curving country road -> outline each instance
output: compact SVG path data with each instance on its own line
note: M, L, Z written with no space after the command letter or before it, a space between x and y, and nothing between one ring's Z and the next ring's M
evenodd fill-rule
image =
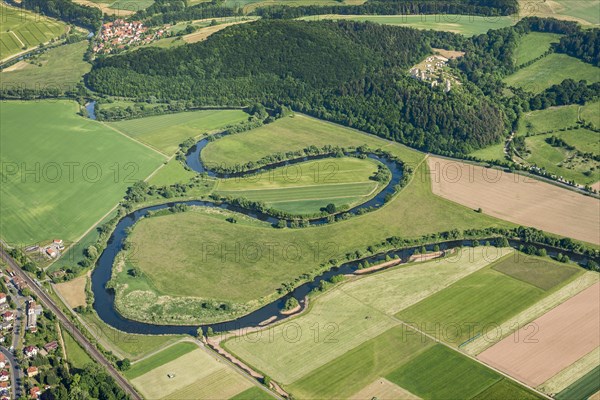
M10 256L4 251L4 244L0 241L0 258L6 262L11 267L15 274L21 277L28 285L31 291L37 296L39 301L56 315L58 319L74 338L96 362L105 367L107 371L115 380L120 387L133 399L142 400L142 397L137 393L133 387L113 366L104 356L81 332L71 321L49 295L34 280L30 278Z

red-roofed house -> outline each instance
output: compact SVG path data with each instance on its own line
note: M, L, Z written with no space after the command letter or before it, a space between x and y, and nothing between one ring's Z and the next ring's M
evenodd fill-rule
M39 371L37 367L33 366L27 368L26 373L28 377L33 377L37 375L38 375Z
M41 394L41 390L39 387L35 386L34 387L30 389L29 393L31 398L35 399L39 398L40 394Z
M25 356L29 357L33 357L37 355L38 353L38 348L34 346L28 346L23 349Z
M6 370L1 370L0 373L0 382L5 382L9 380L10 378L10 373Z
M7 311L2 314L2 316L4 321L10 321L14 320L14 313L10 311Z
M58 345L57 341L53 341L44 345L44 349L48 352L50 352L57 349Z
M5 293L0 293L0 304L3 304L7 302L7 297Z
M6 358L3 353L0 353L0 369L5 367L6 365Z

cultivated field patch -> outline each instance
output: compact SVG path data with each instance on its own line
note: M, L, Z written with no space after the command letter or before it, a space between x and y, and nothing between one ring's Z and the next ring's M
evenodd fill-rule
M508 318L523 310L544 296L544 291L529 284L516 280L490 268L485 268L462 279L445 289L430 296L418 303L397 314L398 318L408 323L413 324L423 331L432 332L441 340L457 346L468 340L485 333L484 328L492 325L499 324Z
M331 203L339 208L345 206L349 208L355 205L365 202L370 197L376 194L380 186L376 181L368 179L377 172L378 163L368 159L363 160L351 157L312 161L278 169L241 179L234 178L220 181L216 193L236 197L242 197L256 201L263 201L269 206L295 214L316 213Z
M69 281L53 285L55 289L67 303L68 307L75 308L81 306L86 306L86 295L85 290L89 274L85 274Z
M158 353L143 359L134 363L131 368L123 373L127 378L131 380L143 375L160 366L176 359L186 354L198 349L198 345L192 342L184 341L168 347Z
M76 114L78 106L75 102L58 101L54 102L3 102L0 112L0 126L2 146L0 150L0 159L3 164L4 181L0 187L1 202L0 207L0 236L10 242L27 244L58 238L68 242L74 241L113 207L123 196L126 188L136 181L145 179L163 161L164 157L92 120L82 118Z
M527 400L533 400L542 398L538 394L534 393L506 378L504 378L494 384L478 394L471 400L506 400L510 399Z
M199 398L194 393L199 392L205 399L228 398L252 386L247 380L233 371L228 371L229 367L212 355L203 350L197 348L189 352L161 365L138 377L130 380L143 396L151 399L174 398Z
M549 394L555 394L563 392L568 393L568 389L570 388L579 386L577 382L585 382L592 378L588 377L590 375L594 376L594 371L598 366L598 360L600 360L600 347L597 348L558 373L538 387L539 390ZM594 388L587 385L589 388L588 394L593 393ZM599 385L598 389L600 389L600 380L596 380L596 384ZM586 396L577 396L583 398Z
M453 161L430 157L428 161L432 174L433 193L473 209L481 208L484 213L521 225L530 226L550 232L595 244L600 244L600 217L598 200L539 181L518 175Z
M155 148L166 154L171 154L175 152L180 144L190 137L196 138L206 133L212 132L231 124L242 122L248 118L248 114L240 110L201 110L196 111L176 113L108 123L106 124L131 137Z
M519 0L520 12L520 17L536 16L544 18L555 18L561 20L567 20L576 21L584 25L600 25L600 17L598 14L598 5L596 1L580 0Z
M521 253L515 253L515 257L508 257L493 266L492 268L507 275L547 291L564 282L576 274L581 272L580 268L553 261L547 258L526 256Z
M558 400L564 400L588 398L590 395L589 400L593 400L592 397L598 397L597 395L600 388L600 364L587 374L567 388L559 393L554 397Z
M349 400L371 400L375 398L383 400L416 400L420 398L397 385L384 378L380 378L378 379L362 389L357 393L351 396Z
M479 359L503 371L532 386L538 386L600 345L600 282L585 290L534 321L532 325L535 329L527 326L501 341L478 356Z
M440 344L436 344L396 370L387 375L386 378L424 399L469 399L500 380L500 375L495 372Z
M557 34L541 32L531 32L519 38L519 43L515 52L514 58L515 60L515 65L518 66L533 60L541 56L549 49L552 43L558 43L560 39L561 35Z

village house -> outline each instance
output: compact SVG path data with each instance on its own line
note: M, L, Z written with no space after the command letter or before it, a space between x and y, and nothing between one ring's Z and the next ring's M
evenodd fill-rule
M7 361L5 356L3 355L5 354L0 353L0 369L4 368L7 364Z
M10 378L10 374L6 369L5 371L4 369L0 371L0 382L4 382L9 380Z
M7 295L4 293L0 293L0 304L6 304L7 302Z
M13 325L12 321L4 321L0 322L0 329L3 330L8 330L12 329Z
M27 307L27 329L33 332L37 329L37 315L38 315L36 302L34 300L30 299L28 302Z
M5 381L7 382L0 382L0 393L7 393L9 392L11 388L10 381Z
M58 348L58 344L57 341L53 341L48 343L43 346L44 348L48 353L57 349Z
M38 350L39 351L37 347L33 346L29 345L31 346L26 346L23 350L25 356L29 358L34 357L38 354Z
M31 366L27 368L26 373L27 377L31 377L30 378L35 376L38 375L39 371L37 367L33 366Z
M23 289L27 287L27 283L21 278L17 276L14 276L12 280L13 284L17 290L22 291Z
M63 240L59 239L54 239L53 242L54 245L58 247L59 250L63 250L64 249L64 245Z
M2 315L4 321L13 321L14 319L14 313L10 311L5 311Z
M39 387L35 386L34 387L30 389L29 393L31 398L36 399L41 395L41 390Z

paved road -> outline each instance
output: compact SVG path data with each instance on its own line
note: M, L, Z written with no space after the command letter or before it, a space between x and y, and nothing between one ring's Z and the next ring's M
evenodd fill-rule
M3 346L0 348L0 352L2 352L10 365L11 385L12 389L11 392L12 394L10 398L17 399L21 397L21 386L23 382L23 372L21 367L11 351L10 351Z
M36 295L41 303L55 314L64 327L70 332L75 339L88 353L96 362L105 367L107 371L115 380L120 387L133 399L142 400L142 397L137 393L133 387L113 366L104 356L81 332L71 321L56 304L43 288L37 285L4 250L3 244L0 241L0 258L4 260L12 268L15 273L26 281L29 287Z

